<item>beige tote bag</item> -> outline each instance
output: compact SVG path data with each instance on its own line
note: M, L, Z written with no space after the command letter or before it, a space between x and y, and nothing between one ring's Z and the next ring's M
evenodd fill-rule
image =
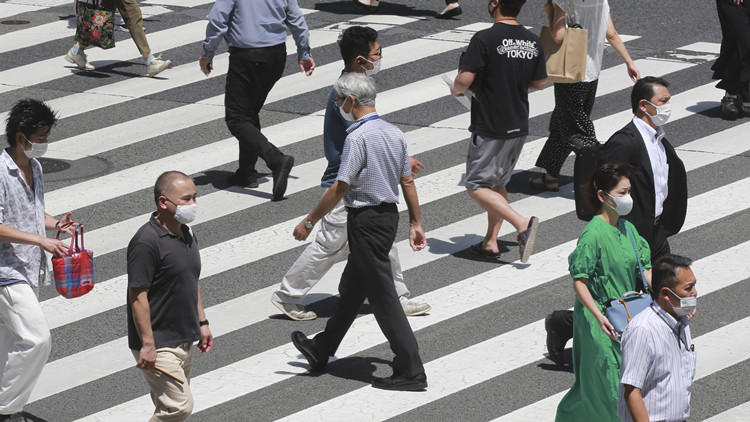
M557 44L553 39L551 29L543 25L540 35L545 54L547 72L549 80L556 83L571 83L580 82L584 80L586 72L586 62L587 52L588 30L579 28L581 25L569 24L574 15L566 10L566 22L565 35L562 44Z

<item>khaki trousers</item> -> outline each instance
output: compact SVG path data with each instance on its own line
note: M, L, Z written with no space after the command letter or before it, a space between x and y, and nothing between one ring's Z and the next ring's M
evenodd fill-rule
M141 10L136 0L101 0L104 7L110 10L118 9L133 40L142 55L148 58L151 53L151 51L143 29Z
M149 422L174 421L185 421L191 415L193 408L193 399L189 383L193 360L193 352L192 343L186 343L173 347L157 348L156 366L174 376L184 381L182 385L155 369L142 372L150 387L152 400L156 408ZM137 362L141 350L131 350Z

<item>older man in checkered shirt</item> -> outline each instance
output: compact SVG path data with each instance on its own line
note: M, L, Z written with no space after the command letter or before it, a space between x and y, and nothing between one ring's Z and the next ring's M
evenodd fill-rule
M410 222L409 240L413 250L418 251L426 247L426 240L421 224L417 194L413 179L404 135L399 129L381 119L374 108L376 92L373 80L363 74L351 73L342 76L334 86L338 95L337 104L343 117L355 123L349 127L337 180L329 189L315 208L294 230L296 240L305 240L315 224L343 198L348 214L347 221L350 255L339 285L340 298L324 331L311 340L299 331L292 332L292 341L308 361L314 372L324 372L329 356L333 356L355 318L362 303L367 299L372 307L374 315L395 354L392 376L373 380L372 386L383 389L417 391L427 387L423 364L419 355L417 341L402 309L392 279L388 254L394 241L398 224L398 185L402 188L409 212Z

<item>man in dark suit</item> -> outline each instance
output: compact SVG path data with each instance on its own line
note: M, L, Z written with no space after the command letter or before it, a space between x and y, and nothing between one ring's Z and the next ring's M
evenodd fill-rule
M662 125L666 123L671 114L670 95L667 81L661 78L649 76L637 81L631 93L631 105L634 116L631 122L614 134L598 152L600 163L627 163L635 170L631 179L631 195L633 199L633 210L625 218L633 223L639 233L650 244L652 261L671 252L667 238L679 232L685 220L688 199L686 170L672 145L667 141ZM547 333L547 347L551 360L560 365L565 364L562 353L566 342L572 337L572 311L555 311L544 320Z

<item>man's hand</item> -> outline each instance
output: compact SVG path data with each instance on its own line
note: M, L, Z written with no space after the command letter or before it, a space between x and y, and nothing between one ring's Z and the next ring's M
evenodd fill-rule
M52 254L56 258L64 257L69 247L65 245L61 240L44 237L41 237L40 246L46 251Z
M459 97L464 96L464 91L460 91L460 93L455 87L455 82L450 88L451 95L454 97Z
M302 60L299 61L299 67L302 73L303 73L307 76L310 76L313 72L315 68L315 64L314 60L311 56L310 58Z
M213 68L212 65L212 61L208 60L201 56L199 59L199 64L202 72L207 76L210 74Z
M154 368L156 360L157 354L156 349L152 346L144 346L140 350L139 358L137 363L137 367L143 370L149 370Z
M213 345L213 337L209 328L207 324L200 327L201 334L201 338L197 345L197 349L202 353L206 353L210 351Z
M418 251L424 249L427 245L426 238L422 228L421 224L415 224L410 226L409 239L410 246L412 247L413 251Z
M307 239L313 228L308 229L305 224L307 220L305 217L296 227L293 232L293 237L299 241L303 241Z
M424 164L418 160L412 157L409 157L410 164L412 173L415 175L419 173L421 170L425 168Z

